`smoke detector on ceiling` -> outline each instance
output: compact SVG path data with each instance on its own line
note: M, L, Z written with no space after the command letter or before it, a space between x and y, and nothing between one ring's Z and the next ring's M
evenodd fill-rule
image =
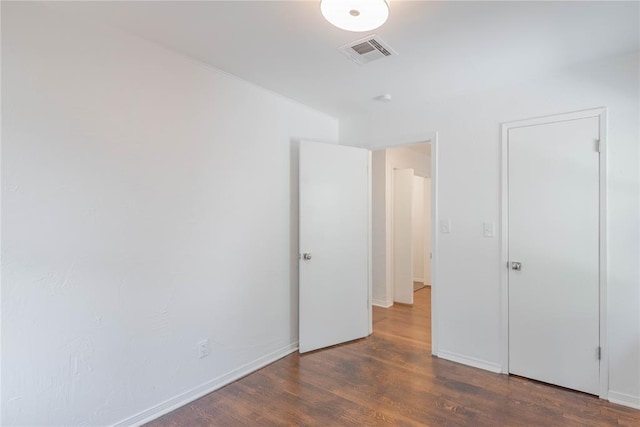
M391 102L392 98L391 94L384 94L375 97L374 100L385 103L387 103Z
M361 65L377 60L386 58L392 56L397 56L398 54L376 34L374 34L339 47L340 50L355 62Z

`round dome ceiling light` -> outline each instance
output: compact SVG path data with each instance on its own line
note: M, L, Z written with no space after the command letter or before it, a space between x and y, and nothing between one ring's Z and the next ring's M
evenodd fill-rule
M321 12L325 19L335 26L344 30L357 32L361 32L373 30L385 23L389 15L389 5L387 0L321 0L320 5Z

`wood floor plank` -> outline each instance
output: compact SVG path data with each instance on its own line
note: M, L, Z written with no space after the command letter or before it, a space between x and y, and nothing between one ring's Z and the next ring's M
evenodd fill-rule
M396 306L386 309L374 306L374 334L368 338L303 355L295 353L225 387L149 423L149 427L224 426L336 426L340 425L488 427L499 426L564 426L573 427L640 426L640 411L607 402L596 397L515 376L500 375L458 364L431 356L430 286L414 292L414 307Z

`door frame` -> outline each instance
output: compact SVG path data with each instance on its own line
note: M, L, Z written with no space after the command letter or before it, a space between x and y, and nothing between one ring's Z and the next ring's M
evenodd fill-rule
M597 117L599 118L600 143L599 148L599 226L600 232L599 249L600 253L599 268L599 338L601 347L599 397L607 400L609 377L607 335L607 293L608 261L607 250L608 244L607 225L607 107L601 107L590 109L503 123L501 127L501 253L500 304L500 355L503 374L509 374L509 341L508 260L508 232L509 228L508 195L508 134L510 129L522 127Z
M427 132L421 134L395 138L391 138L376 142L368 146L371 151L384 150L422 143L427 143L431 144L431 209L431 248L432 258L430 259L431 265L431 335L432 339L431 346L431 352L434 357L438 355L439 332L438 311L439 304L438 291L438 234L437 230L438 218L438 201L439 197L438 190L438 132ZM389 231L387 229L386 238L389 239ZM373 274L370 270L370 278ZM387 281L389 276L387 270Z

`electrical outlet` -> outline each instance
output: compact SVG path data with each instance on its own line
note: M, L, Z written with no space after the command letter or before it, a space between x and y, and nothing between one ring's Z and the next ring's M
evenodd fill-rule
M206 357L209 356L210 352L210 346L208 338L203 340L198 342L198 350L199 358L201 359Z

